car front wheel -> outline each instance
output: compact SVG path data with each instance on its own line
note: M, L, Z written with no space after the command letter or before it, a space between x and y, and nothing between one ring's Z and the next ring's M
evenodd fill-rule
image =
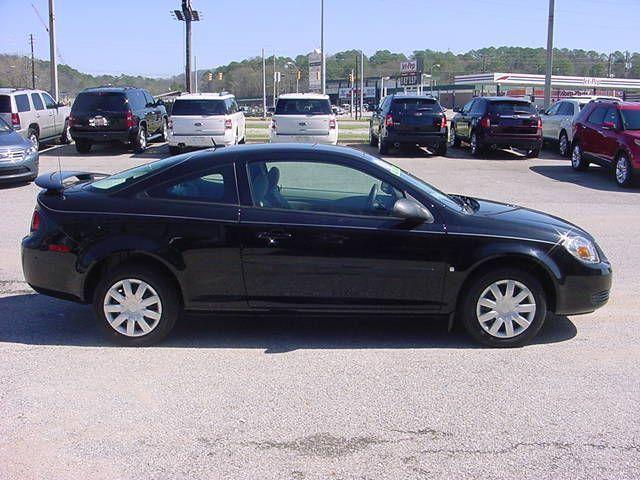
M474 156L479 156L482 154L483 148L482 144L481 144L476 132L472 132L470 139L470 143L471 153Z
M528 272L516 269L506 268L490 272L475 279L469 287L462 303L462 309L459 313L466 331L477 341L490 347L518 347L524 345L536 335L544 323L547 311L546 297L539 281Z
M573 148L572 152L571 161L572 168L577 171L586 171L589 165L584 158L583 152L579 143L576 143Z
M616 181L619 186L625 187L629 187L633 184L632 168L631 164L629 160L625 154L621 154L616 160L615 169L615 175Z
M133 149L135 153L142 153L146 150L147 146L147 138L146 129L144 125L140 125L137 133L135 138L133 142Z
M569 146L569 142L567 134L563 131L560 135L559 140L559 151L560 155L564 157L568 157L569 155L570 150Z
M147 346L158 342L167 336L174 326L180 313L180 303L176 288L162 272L144 265L123 266L108 273L100 282L95 292L93 306L96 317L108 337L116 343L127 346Z

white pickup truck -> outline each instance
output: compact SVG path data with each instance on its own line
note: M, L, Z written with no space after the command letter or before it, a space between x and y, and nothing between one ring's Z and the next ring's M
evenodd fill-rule
M68 118L70 114L70 107L55 101L47 92L39 90L6 88L0 88L0 117L4 120L25 138L29 139L36 145L50 141L59 140L63 143L71 143L71 138L69 130Z

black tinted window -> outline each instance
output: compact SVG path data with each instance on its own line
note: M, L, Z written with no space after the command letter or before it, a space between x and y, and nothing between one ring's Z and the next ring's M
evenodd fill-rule
M490 103L489 111L492 113L502 115L527 114L536 114L536 109L532 104L528 102L517 102L502 101L498 102L494 102Z
M44 110L44 105L40 96L38 93L32 93L31 96L32 102L36 110Z
M11 106L10 97L7 95L0 95L0 113L11 113Z
M275 113L279 115L331 115L331 106L328 99L278 99Z
M109 92L87 92L85 93L81 93L77 96L72 108L72 111L77 114L97 112L121 112L127 109L126 98L123 93Z
M191 100L187 99L183 100L179 99L173 104L172 115L223 115L227 113L226 105L224 100Z
M185 178L173 183L153 188L149 192L150 196L157 198L213 203L234 204L238 204L237 192L235 180L235 173L233 165L224 165L215 168L204 173L200 173L191 177Z
M625 130L640 130L640 110L622 109L621 112Z
M28 96L27 94L20 94L22 95L17 95L15 96L15 100L18 112L26 112L31 110L29 101Z
M475 114L482 114L484 113L485 105L486 102L482 100L478 99L472 105L470 113Z
M614 124L615 128L619 128L619 123L617 109L612 107L610 107L607 111L604 118L603 122L609 122Z
M50 95L43 91L42 95L45 104L48 109L51 108L56 108L56 103Z
M411 99L399 99L397 98L393 100L392 109L393 113L409 113L418 111L433 112L441 112L442 110L437 101L433 99L419 99L415 98Z
M607 112L607 108L605 107L598 107L589 115L588 120L588 122L595 125L601 125Z
M133 90L128 93L129 101L130 105L133 110L140 110L145 108L147 104L147 100L143 91L139 90Z

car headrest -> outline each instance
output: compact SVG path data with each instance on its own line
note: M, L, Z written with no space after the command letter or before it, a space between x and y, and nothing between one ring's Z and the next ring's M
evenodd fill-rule
M269 170L267 175L268 179L268 188L272 188L278 185L280 177L280 173L278 168L276 167L271 167Z
M259 205L261 205L269 189L269 182L267 176L261 173L255 177L253 181L252 188L254 198L254 202Z

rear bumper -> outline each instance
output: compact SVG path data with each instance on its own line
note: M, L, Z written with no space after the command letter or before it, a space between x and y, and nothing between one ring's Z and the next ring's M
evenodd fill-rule
M274 133L272 130L270 133L270 143L298 143L325 144L336 145L338 141L338 131L335 130L326 135L287 135Z
M176 135L169 131L167 142L169 146L192 147L210 148L216 146L229 146L235 143L234 135L232 130L229 130L228 133L217 135Z
M445 130L440 132L418 133L419 134L413 133L387 132L383 139L385 142L392 143L401 143L416 144L422 146L427 146L436 145L447 142L447 135Z
M134 140L138 131L137 127L128 130L116 131L100 131L78 130L72 127L70 130L71 135L74 140L86 140L95 143L104 143L117 141L118 142L128 143Z
M6 182L26 180L37 176L39 167L39 159L37 154L35 153L34 158L19 162L14 162L0 163L0 182Z
M534 149L542 147L542 136L532 135L487 134L485 134L480 139L485 145L494 145L500 147L510 147L526 149Z
M612 281L612 270L609 263L602 263L596 266L589 267L588 275L581 275L567 276L562 283L558 286L557 293L555 313L559 315L575 315L593 312L597 309L603 306L608 302Z

